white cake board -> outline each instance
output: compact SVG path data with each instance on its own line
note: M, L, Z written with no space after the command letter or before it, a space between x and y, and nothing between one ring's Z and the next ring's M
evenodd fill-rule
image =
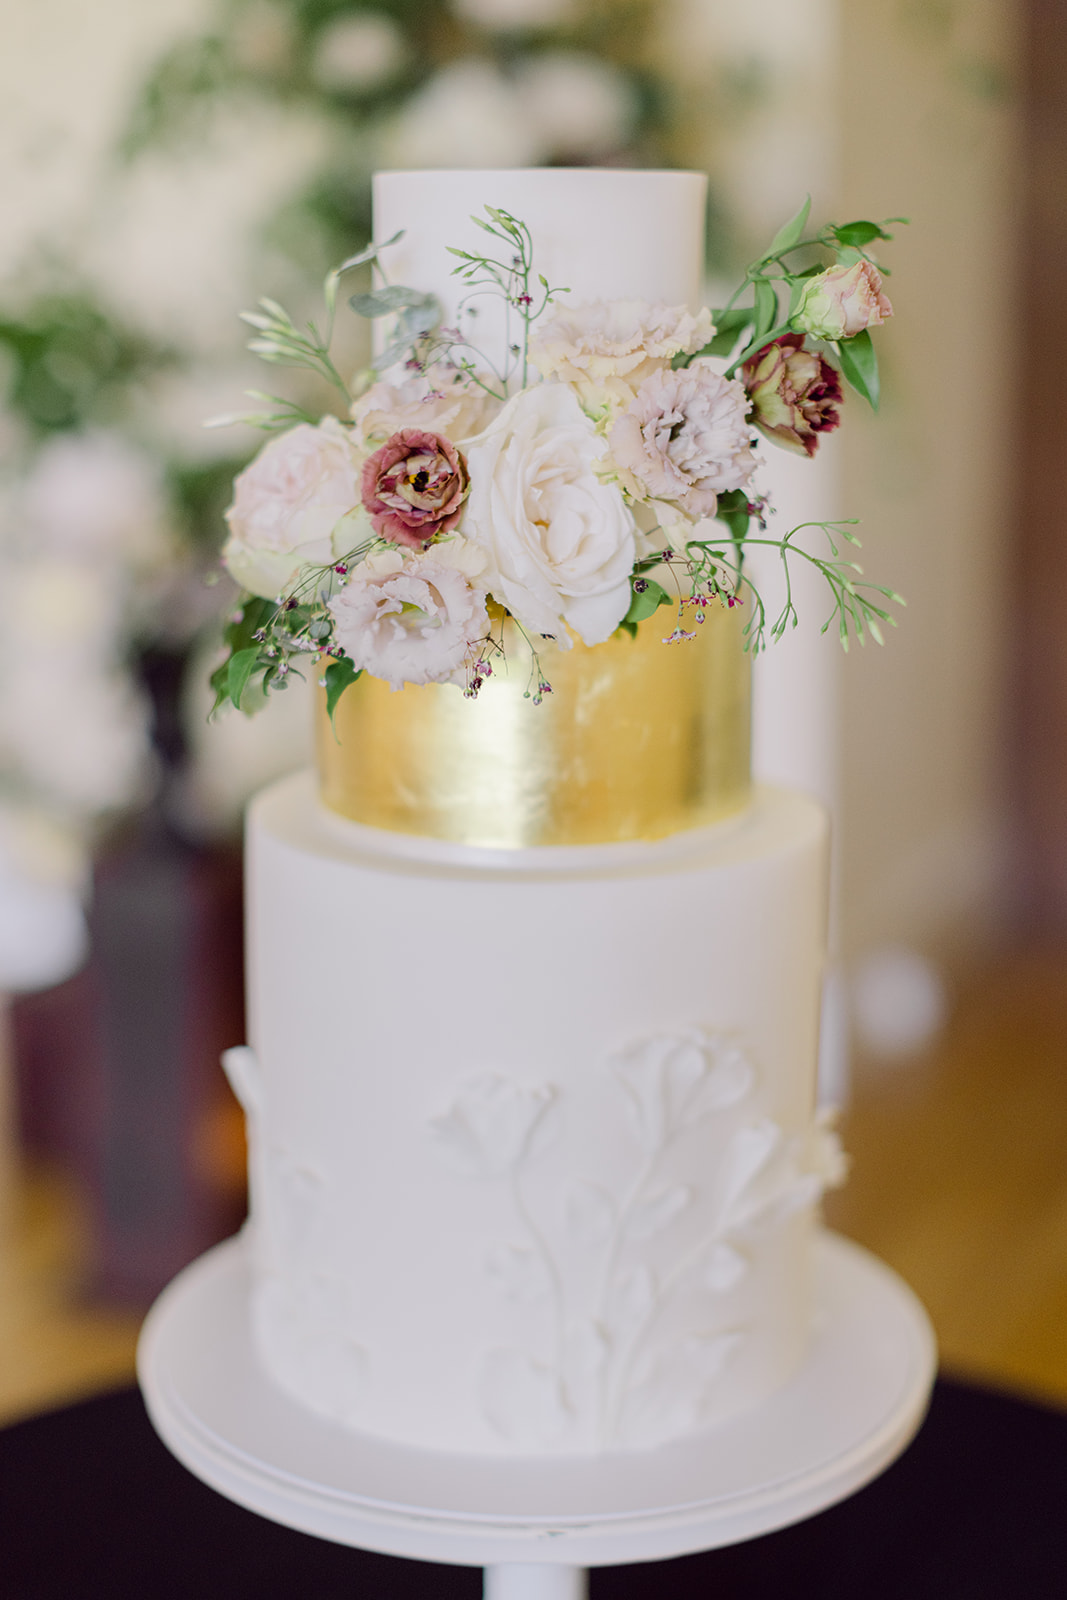
M307 1412L264 1378L250 1342L246 1246L240 1237L221 1245L187 1268L163 1293L146 1320L138 1355L139 1379L154 1427L181 1462L218 1492L272 1520L334 1542L399 1556L487 1568L486 1594L497 1600L572 1600L583 1592L583 1567L659 1559L736 1543L805 1518L852 1493L886 1467L909 1442L923 1418L937 1361L932 1331L919 1301L889 1269L852 1242L825 1232L817 1243L817 1318L810 1355L801 1371L765 1405L699 1435L652 1450L614 1453L596 1458L494 1459L421 1451L350 1431Z

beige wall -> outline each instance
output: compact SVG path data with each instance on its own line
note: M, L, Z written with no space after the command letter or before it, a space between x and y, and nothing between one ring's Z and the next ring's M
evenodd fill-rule
M886 573L909 601L889 647L856 655L843 674L842 850L845 947L854 951L890 938L933 945L978 939L995 926L1002 854L998 821L1000 742L1006 630L1022 620L1010 615L1004 580L1010 553L1011 426L1017 397L1011 345L1017 144L1013 83L1016 19L1014 0L845 0L840 112L843 209L912 217L892 248L892 295L898 316L884 334L886 404L877 423L854 412L844 450L845 501L862 516L871 572Z

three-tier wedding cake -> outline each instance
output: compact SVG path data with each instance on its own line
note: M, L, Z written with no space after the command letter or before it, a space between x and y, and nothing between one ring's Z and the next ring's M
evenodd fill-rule
M561 363L521 393L538 395L536 416L480 420L451 442L439 392L419 423L418 402L396 387L355 409L371 444L391 429L410 452L389 493L423 495L429 467L410 467L429 428L498 582L486 582L497 653L468 653L463 685L363 672L320 719L321 775L297 774L259 796L248 819L249 1045L228 1052L227 1067L249 1117L253 1324L258 1359L276 1384L337 1423L412 1446L482 1455L564 1455L650 1447L759 1405L803 1360L811 1318L812 1235L821 1191L842 1169L834 1136L814 1111L828 835L822 811L805 796L749 785L744 609L704 598L697 626L676 626L669 607L628 612L635 554L655 549L648 518L634 512L622 601L613 553L594 549L606 478L570 466L575 391L595 419L600 382L608 405L635 406L640 360L661 386L675 369L669 343L598 367L579 340L577 379ZM516 339L515 307L498 299L463 303L449 250L485 252L472 218L488 204L528 229L537 268L561 306L609 302L619 322L701 305L704 178L691 172L384 173L375 181L377 259L390 285L414 284L440 301L456 347L473 342L497 372ZM551 562L559 624L521 624ZM492 542L522 496L526 545L502 556ZM429 634L425 601L401 598L388 621ZM659 504L643 478L625 503ZM397 415L375 436L368 405Z

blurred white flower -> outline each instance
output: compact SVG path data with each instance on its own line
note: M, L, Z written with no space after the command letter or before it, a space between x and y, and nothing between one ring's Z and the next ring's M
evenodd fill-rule
M518 102L525 122L552 154L579 157L601 156L623 147L630 135L638 112L634 92L623 74L611 64L586 53L559 51L529 56L517 73Z
M170 553L160 465L116 434L93 430L82 434L61 434L40 447L23 487L20 506L25 532L35 550L87 561L112 560L141 571L163 563Z
M80 965L87 948L86 928L78 892L87 876L87 863L83 847L74 832L46 819L28 807L0 803L0 990L9 992L45 987L62 981Z
M116 659L121 613L120 591L106 568L82 562L71 563L52 556L35 561L14 561L2 574L3 590L9 604L3 639L3 653L12 657L9 670L17 670L19 660L26 661L43 652L59 664L59 672L93 670L103 663L111 663Z
M356 15L341 15L318 34L311 66L312 77L323 90L360 90L372 88L396 72L404 56L401 33L392 19L380 13L369 12Z
M379 149L379 165L388 168L507 168L537 164L547 152L541 131L533 126L516 97L514 85L486 61L463 60L440 71L385 127Z
M0 705L0 768L15 769L22 783L44 794L58 808L75 817L88 818L129 804L145 795L148 773L148 708L121 671L70 671L45 647L29 658L5 664L4 696Z
M561 26L572 20L578 8L575 0L452 0L452 10L459 17L488 29L508 31Z
M270 693L262 710L250 717L229 708L209 721L213 697L208 685L209 674L218 661L218 650L213 641L191 659L184 679L183 724L190 759L173 801L173 817L191 837L208 838L238 831L250 796L276 778L314 761L314 660L305 665L303 679L291 672L286 691Z
M294 42L292 21L284 8L273 0L257 0L237 10L230 32L230 45L237 64L247 72L266 73L283 69L289 65Z

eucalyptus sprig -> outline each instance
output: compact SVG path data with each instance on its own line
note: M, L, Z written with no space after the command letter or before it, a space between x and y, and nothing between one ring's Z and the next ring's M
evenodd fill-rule
M351 270L376 261L380 252L403 236L401 231L382 244L371 244L330 271L323 282L324 316L321 332L316 321L309 320L301 330L284 307L271 298L260 298L257 310L239 312L241 320L254 329L257 336L248 342L248 349L268 363L305 368L324 380L340 393L346 409L355 396L329 356L334 330L338 290L342 276ZM261 402L268 409L243 413L231 413L209 419L204 426L215 427L241 423L272 432L302 422L314 424L319 419L291 399L256 390L245 390L246 397Z

